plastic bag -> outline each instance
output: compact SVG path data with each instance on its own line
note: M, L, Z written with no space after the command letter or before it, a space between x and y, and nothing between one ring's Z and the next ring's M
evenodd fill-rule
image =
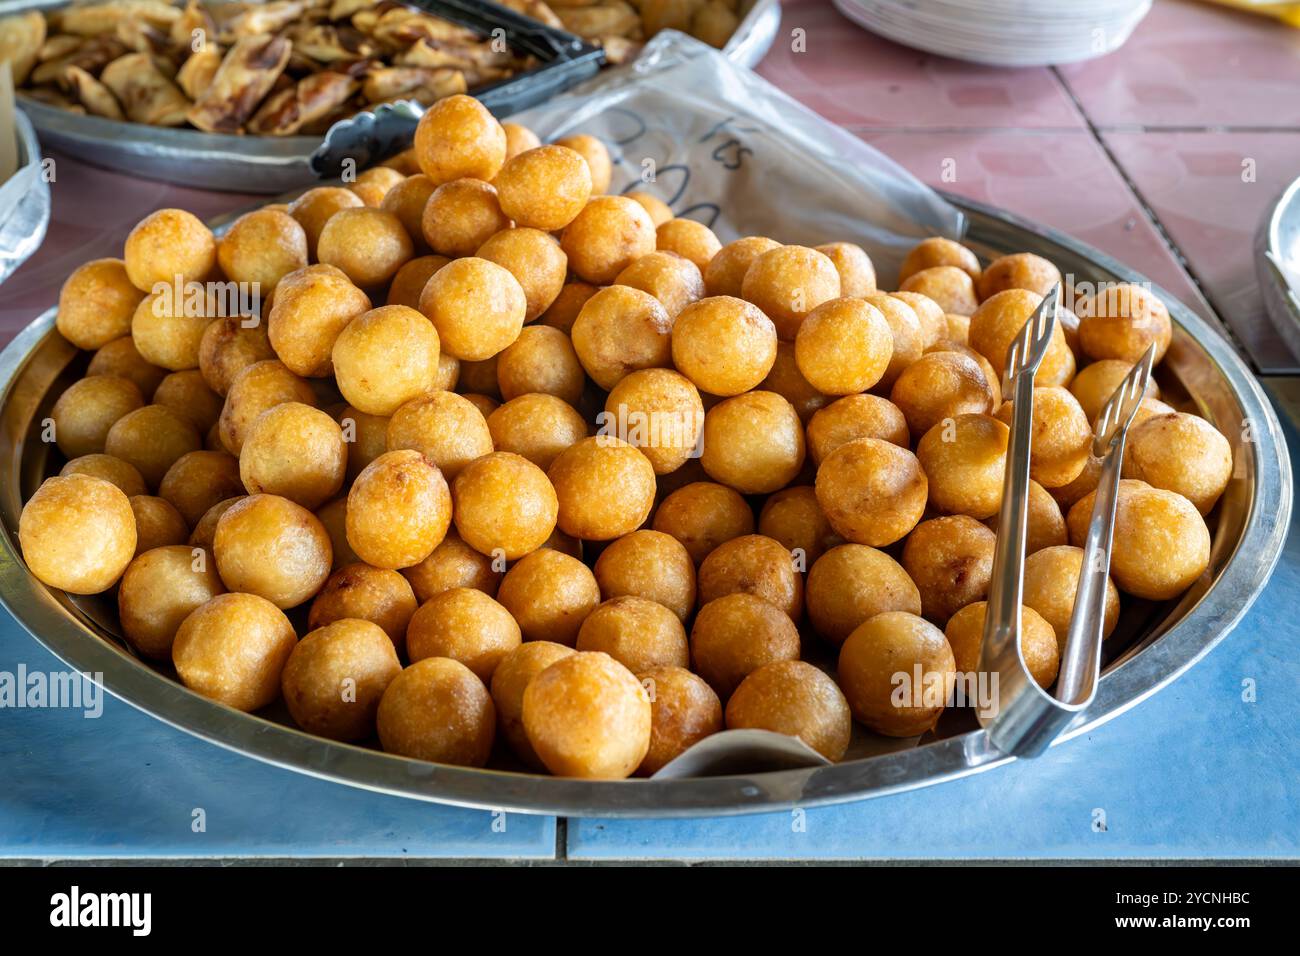
M41 161L36 148L36 137L27 118L19 112L15 117L20 152L19 158L23 165L5 182L0 184L0 282L5 279L36 251L44 237L50 216L51 200L49 187L42 174Z

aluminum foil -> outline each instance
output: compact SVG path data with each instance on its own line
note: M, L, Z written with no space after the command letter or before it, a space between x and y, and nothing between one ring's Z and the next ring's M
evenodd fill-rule
M39 145L30 121L19 112L15 115L21 167L8 181L0 185L0 283L13 273L41 244L50 220L51 200L49 186L43 175Z

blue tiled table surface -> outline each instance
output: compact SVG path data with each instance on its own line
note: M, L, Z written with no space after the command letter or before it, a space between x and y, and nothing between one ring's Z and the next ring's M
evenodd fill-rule
M733 818L655 821L569 820L563 853L570 859L822 859L1297 858L1300 850L1300 628L1293 603L1300 592L1300 537L1296 519L1272 581L1243 621L1207 658L1151 700L1042 757L924 790L834 807ZM557 854L555 819L490 813L430 805L351 789L262 764L187 736L106 695L102 717L90 720L73 710L2 710L0 723L0 859L251 857L549 859ZM0 626L0 671L59 669L59 663L8 617ZM1300 434L1283 413L1294 460ZM1246 681L1254 685L1254 700L1243 699Z

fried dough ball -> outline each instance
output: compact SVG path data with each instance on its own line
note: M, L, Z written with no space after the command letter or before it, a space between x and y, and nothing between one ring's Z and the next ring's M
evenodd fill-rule
M319 237L318 256L320 263L338 267L356 287L371 289L388 283L415 252L412 240L396 215L384 210L367 207L340 210L326 224Z
M422 246L424 238L422 225L425 210L430 197L438 187L426 176L418 173L402 179L388 189L379 205L380 209L395 214L415 246Z
M329 219L337 212L343 209L364 207L365 203L355 191L341 187L316 187L306 191L289 205L288 212L302 227L307 239L310 259L317 259L319 237Z
M682 218L674 218L656 227L656 247L659 251L673 253L693 263L701 273L706 269L712 259L723 246L709 227L693 220Z
M876 271L870 258L860 246L847 242L834 242L817 246L816 250L830 258L840 276L841 296L863 297L877 292Z
M690 645L694 670L709 684L722 700L727 700L747 675L764 665L777 661L798 660L800 648L799 632L790 617L779 608L752 594L737 591L708 602L699 610L691 632Z
M508 401L532 393L539 393L554 396L574 407L581 398L585 382L585 373L569 338L564 332L549 326L536 325L524 328L517 339L500 354L497 365L498 384L502 397Z
M706 417L699 393L688 378L671 369L653 368L636 371L622 378L609 393L600 425L606 433L612 432L640 450L649 461L657 475L667 474L682 466L689 458L694 458Z
M653 530L669 534L684 546L695 563L700 563L717 547L726 541L754 532L754 515L749 505L739 493L727 486L710 482L693 482L678 489L664 499L654 515Z
M418 606L412 587L403 575L393 570L376 568L361 562L351 562L340 567L332 573L313 601L308 615L308 626L312 631L348 618L366 621L379 626L399 653L406 645L407 626Z
M802 425L806 425L815 412L829 403L832 399L819 392L809 384L797 367L794 342L778 341L776 355L771 369L761 384L760 389L778 394L794 407Z
M60 471L59 478L79 474L101 479L115 486L129 497L144 495L147 491L144 480L135 466L115 456L99 453L81 456L66 463Z
M422 604L411 619L406 634L406 646L412 663L427 658L449 658L465 665L485 684L489 684L499 663L522 642L520 627L505 608L488 595L477 589L460 587L441 592Z
M505 576L498 591L497 600L514 616L526 641L546 640L572 647L575 643L583 620L600 604L600 592L592 571L577 558L550 548L541 548L520 559Z
M1053 629L1056 636L1059 650L1063 652L1078 587L1083 560L1083 548L1061 545L1042 549L1026 557L1024 567L1023 603L1039 614ZM1108 576L1103 615L1103 637L1109 637L1118 622L1120 607L1119 593Z
M202 433L208 432L218 422L224 401L209 388L198 370L194 368L171 373L160 383L154 395L154 404L168 408L180 417L188 421Z
M240 494L223 500L211 506L194 526L188 542L192 546L201 547L209 551L213 549L216 528L221 516L235 504L247 496Z
M649 749L637 771L638 776L651 776L699 741L723 729L723 710L717 695L703 679L683 667L664 666L650 669L636 675L649 694L652 710L652 723Z
M507 161L525 151L539 147L541 142L537 135L529 128L520 124L511 122L506 122L501 124L506 137L507 145L506 155Z
M281 280L267 322L269 341L276 354L289 370L302 377L324 377L333 372L331 353L337 337L351 320L370 310L370 298L350 282L340 269L320 263L291 273Z
M953 240L941 237L930 237L917 244L906 256L900 268L899 277L900 287L911 276L926 269L943 266L952 266L962 269L974 280L979 280L982 272L978 258L970 249Z
M215 302L210 299L201 305L180 299L169 292L162 295L150 295L141 300L134 313L131 322L132 339L141 356L151 364L171 370L178 370L198 367L200 346L204 333L216 310Z
M54 426L54 437L59 450L69 459L93 453L103 453L108 432L118 419L143 406L143 399L137 386L129 380L113 376L92 376L77 381L63 391L49 414Z
M734 691L726 706L726 726L730 729L761 729L797 737L832 763L842 759L848 747L852 730L852 717L847 700L833 679L814 666L798 660L771 662L751 672Z
M839 274L833 261L823 253L803 246L791 245L772 249L756 257L745 274L741 288L741 297L759 307L773 322L781 339L793 340L805 316L819 305L841 295Z
M818 465L842 444L861 438L876 438L905 448L910 446L910 437L906 419L900 409L887 399L875 395L859 394L845 396L818 410L809 421L806 431L808 452L814 464Z
M348 188L357 194L368 207L379 208L390 191L406 178L400 171L386 166L376 166L358 173L355 180Z
M1025 554L1029 555L1043 549L1066 544L1068 540L1067 526L1060 507L1050 493L1037 482L1031 479L1029 485ZM984 522L996 534L1001 519L996 512Z
M196 429L169 409L159 405L147 405L128 413L117 420L110 429L105 440L105 452L134 466L150 488L157 488L167 471L182 455L202 448L202 441Z
M1041 302L1042 296L1034 292L1012 288L985 299L970 317L969 345L985 357L1000 377L1003 373L1008 350ZM1063 329L1059 322L1054 331L1045 356L1035 376L1035 384L1041 386L1065 386L1072 380L1076 369L1076 360L1066 341Z
M959 315L947 312L944 317L948 327L947 342L953 345L968 345L969 331L970 317L966 315Z
M1092 363L1080 370L1069 385L1069 390L1079 403L1089 422L1094 422L1108 401L1134 367L1133 363L1115 359L1106 359ZM1159 388L1152 377L1147 383L1144 395L1154 398L1158 398Z
M594 196L563 231L561 245L568 258L570 269L582 280L598 285L612 283L621 272L638 259L656 250L656 232L648 213L634 201L621 196Z
M956 343L948 340L944 340L931 346L926 349L926 354L948 352L957 353L972 359L980 368L993 396L992 407L996 410L1002 403L1001 378L988 360L981 354L968 346Z
M809 617L815 631L827 641L839 646L864 621L885 611L902 611L916 615L921 614L922 604L919 589L899 563L883 552L868 546L850 543L831 548L812 565L808 575L806 597Z
M241 711L252 712L269 705L280 696L282 671L297 642L293 626L281 610L264 598L252 593L229 593L217 595L193 611L180 625L172 646L172 659L181 682L195 692Z
M549 469L561 452L587 437L588 433L587 422L577 410L556 396L532 392L510 400L492 412L486 421L492 442L497 450L522 456L542 470Z
M137 536L136 555L162 546L182 544L188 539L189 529L177 510L163 498L144 495L129 498L135 520Z
M293 647L281 675L281 686L286 706L295 722L309 733L339 741L357 741L371 736L382 696L390 683L402 672L401 664L390 640L378 626L367 620L341 619L313 629Z
M223 274L232 281L249 284L260 289L263 296L271 295L284 276L308 265L308 244L304 228L288 213L264 208L247 213L236 220L217 243L217 259Z
M366 414L349 405L336 412L346 447L348 460L345 481L349 483L368 465L387 450L387 431L390 417Z
M903 302L912 308L917 317L922 333L923 350L927 350L946 339L948 331L944 310L931 298L918 292L898 291L890 293L890 297Z
M553 303L540 317L541 323L569 334L583 306L599 289L587 283L574 281L566 283Z
M415 157L420 169L436 186L453 180L469 177L491 182L502 168L507 152L507 136L501 125L481 103L473 97L457 94L436 101L421 117L414 138Z
M613 282L617 285L630 286L648 293L658 299L670 317L676 317L683 309L704 296L704 283L698 267L690 260L674 252L656 251L640 257L619 273Z
M916 457L908 450L878 439L865 438L843 444L824 460L818 470L815 485L817 499L833 528L848 541L882 547L900 539L913 529L922 516L928 496L927 477Z
M94 350L130 333L133 315L145 294L132 284L122 260L106 258L84 263L71 273L60 290L56 326L64 338L79 348ZM170 285L174 277L168 276L162 281ZM151 282L144 287L147 292L153 286Z
M1138 285L1122 284L1107 287L1079 305L1079 341L1082 351L1092 359L1117 359L1136 364L1151 345L1155 345L1155 362L1160 363L1172 338L1172 326L1167 307L1152 292Z
M932 352L924 355L902 372L891 389L890 399L904 414L911 434L923 435L936 425L963 415L992 413L994 396L983 371L975 360L957 352Z
M594 572L602 597L607 600L625 596L642 598L665 606L684 623L695 606L696 584L695 566L690 554L682 544L670 535L656 530L642 529L620 537L603 550L594 567Z
M174 638L182 623L190 613L225 590L209 555L186 545L178 544L143 551L133 560L123 574L117 600L123 635L137 653L152 659L171 660Z
M524 289L508 270L486 259L468 257L451 261L430 279L420 297L420 309L436 329L444 351L463 361L482 361L494 357L517 339L523 326L527 305Z
M705 416L701 462L710 477L745 494L766 494L783 488L797 476L805 458L804 432L799 417L790 403L774 392L753 391L727 399L711 408Z
M964 514L921 521L908 537L902 553L902 564L920 592L923 616L943 625L958 609L987 597L991 581L996 537L985 525Z
M943 312L961 315L969 315L975 311L979 303L972 278L964 269L956 266L945 265L927 268L913 274L901 283L900 291L920 293L935 301Z
M245 490L239 471L239 460L224 451L196 450L179 457L166 472L159 486L158 495L176 508L188 527L195 527L206 512L214 505L229 498L243 494Z
M440 334L421 312L402 306L384 306L361 314L345 327L335 342L332 355L338 387L349 404L363 413L390 417L402 404L433 392L440 362Z
M450 261L444 256L428 255L411 259L398 270L390 285L385 305L400 305L415 309L419 307L420 296L429 279L440 269Z
M942 713L956 676L954 655L942 631L922 618L905 612L892 611L876 615L857 627L841 647L837 668L840 685L855 718L873 731L892 737L913 737L932 730ZM896 704L897 678L901 674L907 677L910 703ZM918 668L921 675L921 687L910 683Z
M265 325L258 320L233 317L213 319L205 328L199 347L199 368L207 385L218 395L225 396L239 373L252 364L276 358Z
M219 423L221 442L232 454L238 455L255 420L265 411L284 402L296 402L314 406L315 394L308 383L291 372L279 360L267 360L247 366L231 383Z
M1224 435L1204 419L1184 413L1172 412L1148 418L1129 433L1123 467L1123 477L1143 480L1153 487L1177 493L1190 500L1202 516L1212 509L1232 477L1233 463L1232 449Z
M414 592L416 599L421 603L444 591L460 587L475 588L494 597L505 569L504 556L498 563L491 557L475 550L463 541L454 528L449 530L443 540L426 559L417 564L401 570Z
M594 294L582 308L572 328L572 343L583 367L591 378L604 390L610 390L628 373L639 369L668 367L671 362L670 335L674 324L662 305L651 294L626 286L610 286Z
M42 583L75 594L95 594L106 590L117 582L135 555L137 536L134 514L128 496L108 481L85 474L69 474L45 480L24 506L19 519L19 543L28 568Z
M481 394L494 399L501 399L497 377L498 357L494 356L484 361L464 361L460 363L457 387L461 393L468 394L472 393Z
M586 134L577 134L556 140L555 146L567 148L579 154L588 166L592 185L591 194L596 197L608 191L612 177L612 162L606 145L597 137Z
M479 458L465 466L455 480L454 491L456 528L463 541L482 554L513 560L523 557L543 545L555 528L558 507L556 491L541 469L520 455L503 451L498 451Z
M661 666L686 667L690 659L687 637L680 619L669 609L648 599L634 596L620 596L605 601L588 614L577 633L576 649L581 652L604 652L637 674Z
M346 529L349 543L362 560L378 568L400 569L412 566L424 560L442 540L451 522L452 500L446 481L436 466L416 450L394 450L379 456L361 472L348 494Z
M741 592L755 595L778 607L796 621L801 617L803 606L803 581L795 568L791 553L776 540L760 535L745 535L722 543L703 560L698 572L698 601L703 605L728 594Z
M504 228L488 237L475 250L465 253L496 263L511 273L524 291L526 300L525 323L535 321L554 302L564 285L567 272L567 257L554 237L538 229L521 228Z
M723 246L713 257L703 272L707 295L716 297L720 296L741 297L744 278L753 262L762 255L781 246L777 241L766 237L752 236L736 240Z
M1001 292L1013 289L1026 290L1041 296L1046 295L1053 286L1062 283L1061 273L1051 262L1037 255L1028 252L1001 256L989 264L978 279L979 299L983 301Z
M528 740L523 723L523 703L525 691L534 678L553 663L575 653L573 649L550 641L529 641L514 648L501 659L493 674L490 687L497 714L497 724L503 737L518 757L531 768L537 770L545 769Z
M593 194L591 169L578 152L564 145L547 145L528 150L508 160L494 181L502 213L519 226L550 232L564 229L580 214Z
M436 391L400 406L392 415L387 428L387 450L413 449L431 461L448 480L453 480L468 463L493 451L493 443L487 423L472 404L461 396L450 391Z
M600 435L582 439L557 456L547 473L557 496L559 507L557 525L566 533L585 540L611 540L635 530L645 522L653 506L656 488L654 469L650 461L640 450L614 436Z
M384 692L377 713L377 728L381 745L386 752L432 762L460 766L483 767L489 758L495 734L495 709L490 695L481 681L465 665L450 659L433 657L413 663L394 678Z
M883 293L874 293L865 297L865 301L876 308L886 320L892 335L892 350L888 366L878 382L879 389L890 388L905 369L920 359L924 353L927 335L914 308L903 300Z
M632 199L642 206L650 216L656 228L674 217L672 210L666 203L657 197L643 191L633 191L625 194L627 198Z
M873 306L859 298L844 297L826 301L808 313L798 331L795 341L795 358L800 371L809 384L820 392L829 395L849 395L865 391L880 380L889 366L893 348L893 333L883 315Z
M754 305L729 295L718 295L702 299L687 306L678 313L672 328L671 344L673 364L702 391L726 397L734 396L758 387L772 369L777 357L778 340L774 324Z
M347 452L340 426L325 412L297 402L287 402L275 406L260 415L249 430L239 456L239 470L245 489L251 494L267 493L284 497L310 510L314 510L337 495L343 485L347 462Z
M423 210L421 222L421 233L429 246L435 253L453 258L473 255L477 249L493 235L510 227L510 218L502 212L495 188L488 183L475 179L457 179L437 187L429 198Z
M295 607L312 597L328 578L332 561L332 546L323 525L310 511L284 498L275 495L259 494L245 497L224 511L217 523L213 545L218 571L229 590L257 594L283 609Z
M1026 667L1030 675L1041 688L1048 689L1055 683L1059 667L1059 653L1055 632L1045 619L1030 607L1021 606L1020 645ZM954 655L956 674L978 674L988 602L980 601L966 606L952 616L945 627L945 634Z
M132 284L141 291L150 292L157 283L173 284L179 275L181 283L206 280L212 274L218 258L218 243L210 229L191 213L178 209L170 208L159 210L145 217L128 234L124 247L124 266ZM228 278L236 278L228 272Z
M801 572L807 570L827 549L842 543L842 539L834 532L816 500L814 488L810 485L798 485L786 488L768 497L761 510L758 527L760 535L776 540L790 553L794 570Z
M130 335L114 340L100 347L93 356L86 370L86 376L108 375L125 378L136 384L145 400L149 401L167 372L145 360L138 351Z
M989 518L997 512L1001 503L1010 431L1005 423L986 415L963 414L934 425L917 444L916 454L920 465L929 480L929 506L942 513L968 515L977 519Z
M1034 392L1033 427L1031 454L1031 477L1048 489L1060 487L1074 480L1082 472L1089 458L1093 439L1093 431L1076 399L1066 389L1057 387L1035 387ZM1006 422L1012 413L1012 406L1008 402L998 416Z
M1170 600L1180 595L1202 575L1209 565L1211 538L1203 518L1192 502L1179 493L1153 487L1134 478L1120 481L1110 572L1118 589L1138 597L1155 601ZM1095 491L1074 503L1067 516L1071 542L1079 547L1084 543L1096 495Z

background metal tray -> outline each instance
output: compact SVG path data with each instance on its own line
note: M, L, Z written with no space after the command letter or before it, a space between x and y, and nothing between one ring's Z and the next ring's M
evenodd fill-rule
M35 320L0 355L0 454L7 463L0 486L0 520L6 531L0 553L0 599L21 624L73 669L102 675L103 685L114 695L169 724L240 753L296 771L371 790L440 803L571 816L672 816L732 814L847 801L926 786L992 768L1010 759L991 749L982 731L955 732L941 739L924 738L918 746L822 768L681 780L582 781L518 773L434 765L311 736L267 717L243 714L196 695L130 653L86 608L88 602L49 590L29 575L16 548L16 532L21 506L46 474L48 446L38 440L39 426L80 354L55 333L53 308ZM1163 387L1179 392L1227 435L1235 450L1235 474L1218 507L1209 572L1176 603L1133 607L1140 624L1112 648L1095 703L1061 738L1072 737L1130 708L1169 683L1223 639L1263 587L1280 553L1292 505L1292 475L1279 423L1259 385L1230 345L1207 323L1157 287L1175 321L1174 338L1161 369ZM969 218L968 243L985 259L1010 251L1034 251L1049 258L1076 281L1147 281L1101 253L1064 236L984 206L948 196Z

